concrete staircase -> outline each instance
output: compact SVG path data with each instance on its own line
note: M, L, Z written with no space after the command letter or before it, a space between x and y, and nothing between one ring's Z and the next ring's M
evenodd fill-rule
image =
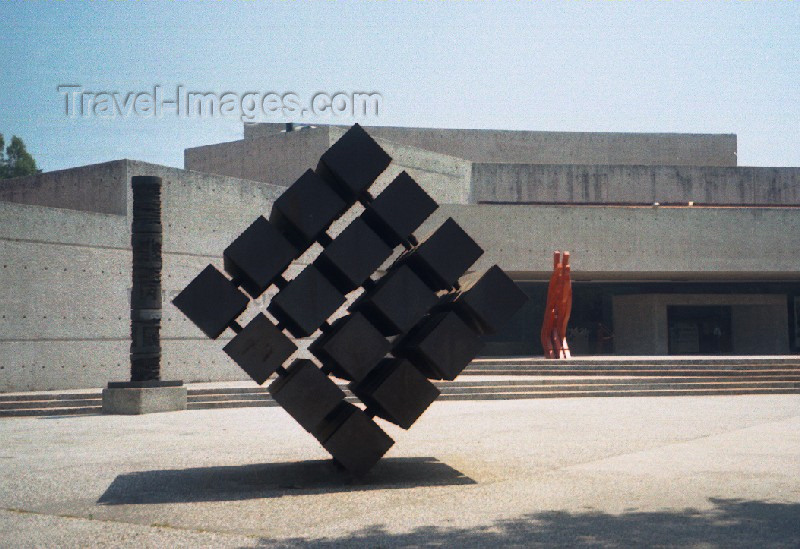
M768 394L800 394L800 357L773 357L665 358L653 357L627 358L606 357L557 361L536 358L480 359L472 363L455 382L436 382L442 393L440 400L481 400L582 397L726 395ZM101 391L97 389L69 392L20 393L0 395L0 417L39 416L69 416L101 413ZM202 409L277 406L264 388L247 382L190 384L188 391L188 409L193 410ZM354 397L345 389L349 401L355 401Z

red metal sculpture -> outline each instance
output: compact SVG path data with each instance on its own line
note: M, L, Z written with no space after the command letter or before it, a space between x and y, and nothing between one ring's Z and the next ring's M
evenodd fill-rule
M566 338L566 331L572 305L572 294L569 259L571 254L567 251L555 251L554 256L553 273L550 279L543 325L541 333L541 341L543 346L545 358L558 359L565 359L570 358L570 353Z

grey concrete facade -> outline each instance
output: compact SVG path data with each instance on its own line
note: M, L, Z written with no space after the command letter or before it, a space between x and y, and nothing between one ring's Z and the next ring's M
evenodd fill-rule
M125 182L126 170L125 165L119 161L97 164L0 181L0 201L92 212L122 215L127 215L127 198Z
M655 202L671 204L738 205L800 205L800 169L736 167L736 135L571 133L565 132L524 132L489 130L443 130L422 128L366 127L382 146L394 153L396 164L417 179L422 179L434 197L442 203L525 202L548 204L651 204ZM283 185L290 184L343 133L344 128L333 126L306 127L287 132L282 124L245 124L244 140L186 149L184 166L188 169Z
M137 174L163 177L164 260L163 377L197 381L239 380L246 377L219 349L233 333L222 334L221 341L210 341L170 303L172 298L209 262L221 269L222 250L258 215L268 213L275 198L344 133L343 127L321 127L285 133L277 127L246 126L243 141L185 150L187 166L206 171L180 170L126 159L0 182L0 391L92 387L127 378L129 345L128 294L130 286L130 178ZM547 281L555 248L572 251L574 280L583 281L739 282L778 281L791 289L770 289L781 302L736 308L732 319L741 355L756 349L765 336L749 326L768 326L779 335L768 347L777 353L799 350L800 342L786 346L791 319L790 305L800 294L800 257L794 252L800 231L800 168L735 168L735 136L706 136L695 144L695 166L646 164L647 147L638 150L638 165L568 164L576 158L567 149L557 164L536 164L528 157L523 164L479 162L389 140L393 134L377 132L379 142L395 160L372 188L377 193L402 170L408 171L442 206L417 233L422 237L451 216L487 251L475 269L497 264L521 281ZM651 321L654 305L632 301L626 314L615 315L617 353L645 352L628 341ZM505 132L477 132L463 142L483 136L486 154L498 148L498 160L514 161L515 137ZM642 334L648 353L664 353L661 327ZM670 136L648 141L653 151L685 136ZM359 212L356 207L331 229L333 235ZM289 270L292 277L315 255L313 250ZM244 323L265 304L256 301L240 319ZM686 204L691 201L703 206L643 207L634 204ZM415 134L419 146L432 134L424 128ZM529 150L537 141L533 137L523 143Z
M575 280L698 280L751 279L800 280L800 255L786 252L797 248L795 243L800 232L800 216L795 208L771 208L633 207L613 206L579 207L581 206L488 205L444 205L422 226L421 235L432 230L447 217L453 217L486 251L475 268L483 268L495 263L522 279L547 280L552 269L552 251L559 249L571 250L574 263L572 275Z
M219 350L234 334L228 330L218 341L209 341L170 301L209 262L222 269L222 250L259 215L268 214L273 202L285 187L259 182L165 167L131 160L123 160L34 176L35 188L21 193L20 179L1 182L0 223L0 303L3 313L0 322L0 391L95 387L128 378L129 329L131 177L138 174L163 177L163 263L162 377L199 381L246 380L246 375ZM470 165L458 159L384 144L395 161L374 185L379 190L405 168L440 201L468 202ZM62 208L55 207L70 188L82 188L85 195L102 188L108 190L95 201L67 200ZM258 301L243 315L243 322L256 314L266 301ZM289 271L295 275L313 256L303 256ZM355 210L346 215L337 230L356 214Z
M0 202L0 310L0 391L94 387L128 379L130 264L130 178L134 175L155 175L163 178L164 260L163 281L164 317L162 323L163 377L191 380L234 380L243 378L239 370L218 354L220 342L210 341L170 304L171 299L209 262L221 268L221 252L257 215L268 212L281 189L262 183L192 172L123 159L96 166L98 182L123 191L117 202L125 205L126 214L121 215ZM54 179L60 185L69 180L69 170L58 172ZM87 170L83 167L72 174L77 182L86 179ZM39 177L46 187L48 173Z
M613 296L613 313L616 332L615 352L622 355L665 355L669 353L668 343L668 306L730 306L732 315L732 353L737 354L783 354L789 352L789 342L786 309L786 296L770 295L723 295L652 294Z
M484 129L455 129L364 126L373 137L407 146L427 150L482 163L579 164L666 165L719 166L736 166L737 137L733 134L624 133L519 131ZM244 128L244 140L255 140L280 133L284 124L246 124ZM318 126L323 130L329 126Z
M472 168L472 197L475 202L518 202L580 204L585 203L616 204L686 204L690 202L707 205L800 205L800 168L660 166L586 165L554 165L475 163Z
M303 129L290 132L269 132L258 138L251 138L232 142L187 149L184 153L184 161L186 169L264 182L283 187L290 185L307 169L316 167L321 155L342 136L346 128L324 126ZM471 161L420 148L399 145L390 141L378 139L382 147L392 156L394 161L388 171L381 176L385 184L399 173L404 170L422 184L436 200L446 203L470 203Z

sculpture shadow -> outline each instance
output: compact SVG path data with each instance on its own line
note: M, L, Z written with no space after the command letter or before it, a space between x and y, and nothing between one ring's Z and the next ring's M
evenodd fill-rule
M98 504L108 505L227 501L300 495L385 489L401 489L422 486L441 486L475 484L474 480L435 458L429 457L389 458L381 460L363 479L355 479L335 465L333 460L311 460L307 461L194 468L179 470L159 470L130 473L118 476L98 500Z
M709 499L714 508L707 510L692 509L648 512L632 510L619 514L610 514L597 511L577 512L554 511L529 514L472 528L449 528L426 526L404 533L393 533L383 525L370 526L345 537L316 539L304 537L282 540L261 539L252 547L299 547L303 546L363 548L384 547L445 547L472 548L501 547L684 547L731 548L795 548L800 546L800 504L732 499Z

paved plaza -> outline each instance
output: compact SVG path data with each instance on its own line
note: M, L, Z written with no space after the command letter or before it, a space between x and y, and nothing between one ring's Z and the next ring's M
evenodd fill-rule
M613 546L792 547L800 546L800 395L595 398L435 403L409 432L382 423L397 442L383 461L361 482L348 481L330 462L326 453L279 408L204 410L137 416L14 418L0 420L0 546L275 547L312 544L348 547L449 546L458 547L531 546Z

